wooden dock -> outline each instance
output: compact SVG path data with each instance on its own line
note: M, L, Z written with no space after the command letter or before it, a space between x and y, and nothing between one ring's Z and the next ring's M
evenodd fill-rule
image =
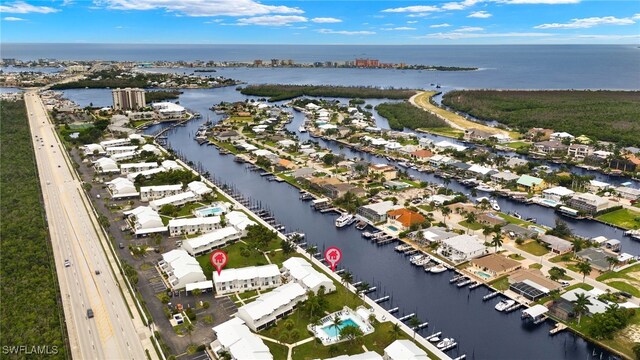
M549 331L550 336L551 335L554 335L568 328L568 326L562 323L558 322L554 328Z

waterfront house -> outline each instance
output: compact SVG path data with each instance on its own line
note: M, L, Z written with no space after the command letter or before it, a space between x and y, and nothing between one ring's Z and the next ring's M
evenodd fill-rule
M589 291L581 288L577 288L572 290L568 291L560 296L562 300L563 299L569 302L573 303L577 298L577 294L582 294L586 296L591 304L587 306L588 311L587 315L591 315L599 313L604 313L609 305L597 299L600 294L604 293L596 289L593 289Z
M497 141L496 142L501 144L511 142L512 140L510 136L504 133L503 133L499 132L501 133L492 134L490 137L490 139Z
M434 155L431 151L424 149L420 150L417 150L413 152L410 153L410 157L417 160L426 161Z
M119 199L135 197L139 195L133 183L125 178L117 178L105 183L107 186L112 198L115 199Z
M397 176L397 172L396 168L390 165L386 164L371 164L368 169L368 173L371 177L371 175L382 175L383 180L387 181L394 180Z
M621 197L625 199L632 200L640 200L640 190L638 189L631 188L626 186L621 186L615 188L616 193Z
M210 344L211 349L220 357L225 353L229 354L233 360L274 360L268 348L260 337L250 331L243 320L237 317L229 320L213 328L212 329L216 336L216 340Z
M337 184L327 184L323 186L325 194L332 199L336 199L343 196L348 192L358 197L366 196L366 191L363 189L354 185L346 183L339 183Z
M571 198L566 201L567 205L574 209L578 210L591 215L595 215L600 212L610 207L610 202L606 199L594 194L588 193L575 193Z
M536 140L540 141L549 140L551 135L554 131L553 129L537 128L530 128L525 135L526 138L530 140Z
M515 157L509 157L506 162L506 166L510 168L514 168L522 166L526 166L528 163L528 161L527 160Z
M591 266L595 269L603 272L608 270L611 266L607 260L608 257L613 257L617 258L617 254L607 253L604 249L598 248L587 248L575 253L578 258L591 264Z
M465 151L468 147L461 145L455 144L451 142L444 140L443 141L437 142L433 144L434 147L442 151L444 150L451 149L457 151Z
M590 180L588 184L587 185L588 190L591 192L597 192L608 189L613 187L612 185L608 183L595 180Z
M215 229L212 231L190 239L183 241L182 248L188 252L191 256L197 256L208 253L213 250L220 248L230 243L232 243L238 240L242 237L243 233L232 226L228 226L220 229Z
M275 165L276 170L279 171L293 170L296 166L292 161L285 159L280 158Z
M522 264L518 261L511 259L499 254L490 254L485 256L470 260L472 268L468 269L469 272L474 273L480 276L485 280L489 278L496 278L505 274L521 268ZM477 274L479 270L484 274ZM491 277L486 277L487 274Z
M315 169L307 167L303 168L302 168L294 170L291 174L296 180L297 181L299 181L298 178L306 179L312 177L314 172L316 171Z
M464 139L468 141L481 141L486 140L490 138L492 134L486 131L478 129L473 128L471 129L466 129L464 132Z
M317 294L318 290L322 287L325 293L330 293L336 290L335 284L333 282L328 276L314 268L311 263L304 259L299 257L292 257L283 262L281 270L282 275L289 280L297 282L307 291L311 291Z
M477 237L464 234L442 240L438 252L443 256L455 263L459 263L470 260L488 253L488 250Z
M244 321L250 329L257 332L275 323L280 319L292 313L298 305L307 299L306 291L301 285L296 282L291 282L276 288L269 292L261 295L253 301L239 308L236 316Z
M508 235L511 239L519 239L523 240L532 239L537 237L539 233L536 231L514 224L507 224L501 227L501 233Z
M429 165L436 167L441 167L455 162L455 160L447 156L441 155L437 154L439 155L434 155L430 158L428 159Z
M564 254L573 250L573 244L569 241L560 238L552 235L545 235L540 236L540 241L545 244L546 244L549 249L553 252L559 254Z
M549 309L549 314L556 318L564 321L568 321L573 318L575 314L573 310L574 306L575 305L571 302L562 298L557 298L559 299L554 299Z
M599 150L594 150L591 156L601 160L604 160L612 156L613 154L613 153L609 151Z
M499 225L501 226L507 223L503 218L494 213L490 212L488 212L477 215L477 222L484 225L492 226Z
M561 288L561 284L545 277L540 270L534 269L528 269L522 268L509 274L508 280L510 285L509 291L510 290L532 301L535 301L545 296L552 291Z
M403 339L401 340L396 340L384 349L384 353L383 360L428 360L430 359L426 352L419 347L413 342L410 340Z
M231 142L239 140L242 138L240 134L237 131L233 130L229 130L227 131L223 131L218 133L214 135L214 138L220 141L227 142Z
M491 175L490 176L491 181L501 184L506 184L515 183L520 177L520 175L511 172L507 172L501 171L502 172L498 172Z
M422 137L418 139L419 146L420 146L424 148L428 148L432 146L433 145L433 141L430 139L426 137Z
M593 154L594 150L592 146L574 143L569 146L567 150L567 154L568 156L577 160L580 161L584 160L584 158Z
M399 150L399 152L405 155L410 155L415 152L421 149L416 145L410 144L409 144L402 146Z
M389 223L397 228L401 231L408 230L411 226L424 223L427 220L421 214L411 210L404 208L392 210L387 213L387 218Z
M550 135L550 140L560 141L567 140L573 140L575 137L572 135L566 132L555 132Z
M206 217L182 218L169 220L168 227L170 236L190 235L210 232L220 227L221 218L218 216L213 216L211 217Z
M400 143L393 141L387 142L384 147L386 152L390 152L399 151L403 147Z
M457 236L458 234L447 230L446 228L440 227L429 227L429 228L416 231L408 235L413 238L420 243L426 243L424 242L433 243L438 243L445 239Z
M95 167L96 172L101 173L115 173L120 172L119 168L116 161L112 159L108 158L100 158L93 163L94 169Z
M188 203L197 201L197 195L190 191L179 193L158 199L150 201L149 204L150 207L157 211L159 211L163 206L168 205L180 206Z
M483 178L491 175L497 173L497 171L488 167L476 164L472 164L467 170L467 174L470 176L479 178Z
M564 198L572 196L575 192L571 190L561 186L555 187L543 190L542 194L543 198L551 200L559 203L563 202Z
M640 167L640 159L632 155L628 155L627 158L614 158L609 161L609 168L622 171L632 172L637 170L636 169Z
M120 164L120 171L122 175L131 173L144 171L156 168L159 166L157 162L141 162L139 163L126 163Z
M232 293L242 293L246 291L260 290L266 290L282 285L280 272L276 264L268 264L270 265L244 267L240 268L224 269L219 274L214 270L212 279L215 288L216 294L221 295Z
M559 141L554 140L545 141L539 142L533 144L533 150L538 153L546 154L551 155L558 155L567 153L568 146Z
M161 271L167 275L167 280L173 290L179 290L185 288L187 284L198 282L205 281L206 277L203 272L200 265L196 259L188 254L184 249L175 249L163 254L162 255L162 260L157 264Z
M146 186L140 187L140 191L141 201L145 202L154 200L170 196L175 195L182 192L182 184L177 184L173 185L166 185Z
M542 189L546 187L546 185L543 179L528 175L524 174L517 181L518 189L529 192L535 192Z
M386 221L388 212L395 209L401 208L401 206L395 204L391 201L385 201L362 206L357 209L357 215L369 221L374 224Z

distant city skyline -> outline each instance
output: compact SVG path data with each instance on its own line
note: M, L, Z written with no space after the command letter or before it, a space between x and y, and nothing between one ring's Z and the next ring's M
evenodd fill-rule
M429 45L458 44L640 44L640 1L542 0L378 1L268 1L242 0L136 0L56 1L5 1L0 6L2 29L0 37L3 43L81 43L214 44L364 44L368 45L401 44Z

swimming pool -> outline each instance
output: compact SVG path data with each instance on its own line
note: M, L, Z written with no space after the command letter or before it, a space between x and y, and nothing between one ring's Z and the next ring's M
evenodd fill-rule
M211 207L213 208L208 208L200 210L198 210L198 214L202 215L203 216L213 216L221 214L224 212L221 208L215 207Z
M387 228L395 232L399 231L397 230L399 229L394 226L390 225L388 226L387 227Z
M331 325L323 327L322 328L322 329L325 333L331 337L339 337L339 334L342 329L348 326L352 326L357 327L359 326L350 318L343 321L342 322L336 329L336 325Z
M486 273L482 271L476 271L475 274L483 278L484 279L488 279L492 277L491 275Z

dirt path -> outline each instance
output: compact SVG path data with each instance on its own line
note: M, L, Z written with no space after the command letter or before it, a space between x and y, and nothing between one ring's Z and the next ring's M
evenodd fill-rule
M435 115L439 118L445 121L452 127L456 129L462 130L475 128L481 130L494 134L502 133L513 138L518 136L516 134L508 131L488 126L483 124L468 120L461 116L436 106L429 101L431 97L435 95L438 92L430 91L423 92L419 92L409 99L410 103Z

